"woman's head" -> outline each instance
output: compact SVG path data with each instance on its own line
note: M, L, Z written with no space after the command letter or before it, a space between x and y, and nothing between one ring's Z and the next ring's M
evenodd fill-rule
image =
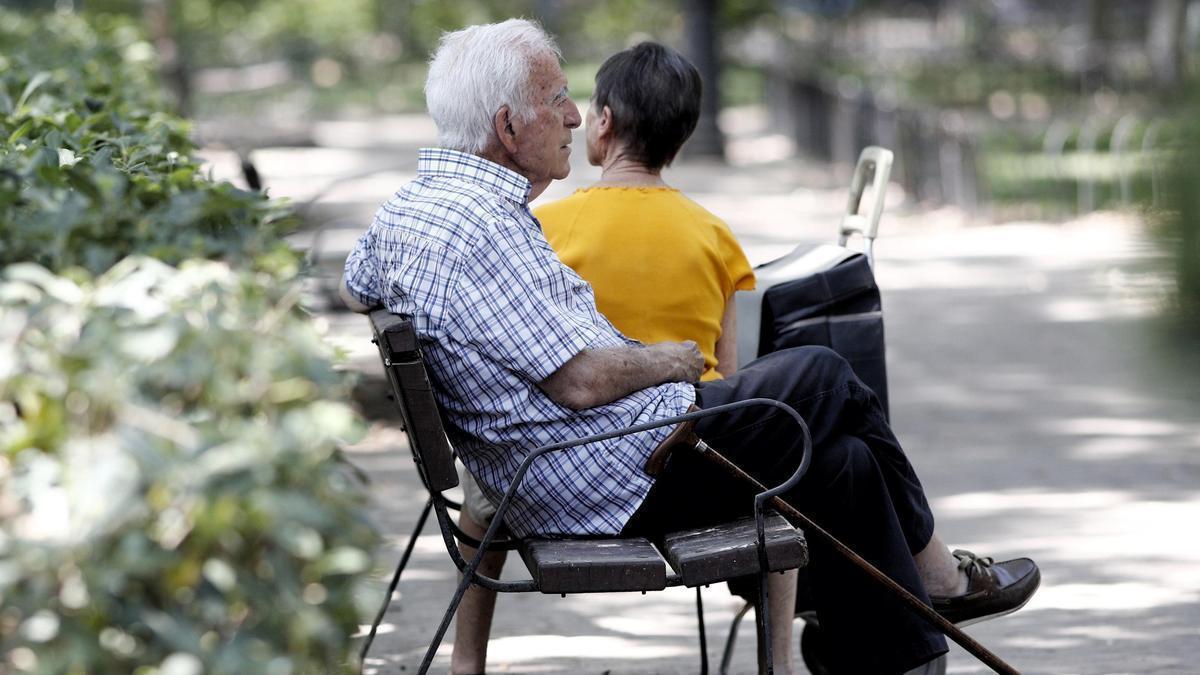
M695 128L699 117L702 87L699 71L676 50L657 43L644 42L616 54L606 60L597 73L589 118L589 160L599 164L604 154L598 146L604 143L615 143L627 158L654 170L669 165ZM600 125L597 118L609 120Z

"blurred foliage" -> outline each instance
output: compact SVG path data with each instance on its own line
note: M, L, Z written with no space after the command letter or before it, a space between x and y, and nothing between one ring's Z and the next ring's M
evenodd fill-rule
M100 37L74 15L50 14L37 21L5 13L0 26L0 135L6 141L0 151L0 264L31 260L58 270L77 265L97 274L136 250L173 263L193 256L251 260L275 251L268 259L279 260L280 233L294 224L286 209L258 194L210 181L202 174L184 122L163 111L151 73L152 50L127 23L118 22Z
M652 39L683 46L683 0L662 3L652 0L466 0L455 2L436 0L186 0L162 0L168 9L171 38L185 67L193 72L212 67L239 66L280 61L289 64L292 80L255 91L210 91L197 98L193 111L212 116L233 116L248 108L283 100L306 107L319 114L337 114L339 105L388 112L423 109L423 66L443 32L473 24L523 16L541 20L557 39L569 63L595 63L636 41ZM776 4L773 0L723 0L719 5L721 26L730 39L774 17ZM114 17L139 20L144 11L144 0L89 0L78 4L90 18L102 20ZM41 1L42 8L56 4L48 0Z
M1131 208L1160 199L1163 166L1179 132L1180 89L1163 79L1163 55L1178 71L1200 65L1200 51L1165 49L1150 30L1169 3L1085 3L1076 7L1043 0L956 3L941 1L915 3L784 1L779 30L767 35L781 48L760 60L799 102L789 116L798 122L801 149L831 157L829 134L805 126L812 117L833 128L832 118L848 108L856 108L854 144L881 143L896 148L905 188L918 198L985 210L992 218L1062 218L1097 209ZM821 11L821 5L839 5L843 12ZM836 155L851 156L851 151L844 142Z
M350 57L365 47L365 38L375 32L375 13L385 3L374 0L213 0L165 0L173 31L187 50L187 59L197 67L246 64L277 58L307 61L319 55ZM144 0L88 0L80 3L83 11L93 18L112 17L139 18L145 10ZM47 10L57 3L45 2Z
M353 70L372 63L426 60L444 31L521 16L540 20L559 40L569 58L602 58L639 36L653 36L659 39L678 39L682 31L681 14L683 0L668 2L649 0L465 0L450 2L435 0L171 0L167 1L175 36L186 45L188 57L195 67L241 65L280 58L306 64L318 57L335 58ZM736 31L774 13L774 0L723 0L720 5L722 26ZM143 12L143 0L88 0L78 3L88 15L136 17ZM57 3L50 0L23 2L25 8L52 9Z
M125 21L98 20L91 28L79 16L51 13L33 19L0 12L0 418L0 671L46 673L352 673L351 637L360 621L352 589L364 576L377 535L366 518L365 490L336 448L361 432L356 416L343 404L349 389L309 316L299 309L301 258L278 239L293 219L286 206L205 177L194 159L185 123L164 111L153 77L154 52Z
M236 118L278 108L282 118L300 109L310 116L324 117L363 113L423 112L425 63L443 32L475 23L501 20L517 15L541 19L562 47L573 96L581 101L590 96L594 73L603 59L635 42L653 38L682 48L684 41L681 2L651 2L647 0L610 0L602 2L512 0L450 3L415 0L376 4L372 30L355 35L347 33L352 48L322 51L310 47L291 49L293 55L308 54L308 60L292 61L293 79L267 88L247 91L207 91L195 98L193 111L199 118ZM725 106L761 102L763 78L761 68L740 65L735 50L725 76L732 86L721 88ZM731 39L772 16L773 3L766 0L728 0L721 4L722 22ZM195 56L194 65L201 66L212 59L236 60L239 51L231 49ZM282 51L257 53L257 58L284 58ZM226 32L218 39L245 42L234 33ZM206 39L195 32L180 34L182 40ZM291 32L286 40L305 41L302 33Z
M886 73L873 72L875 79L885 79L887 83L879 86L901 87L906 99L940 107L974 107L985 101L988 95L998 91L1008 92L1015 97L1033 94L1061 103L1078 98L1076 81L1070 74L1044 63L1016 65L1005 62L974 62L967 68L960 63L931 61L910 65L902 77L889 77Z
M350 639L359 621L351 589L369 563L374 531L365 519L361 487L336 459L337 443L358 433L357 417L344 405L348 388L329 365L328 350L308 319L293 311L297 291L264 274L239 273L218 262L191 262L174 268L149 258L129 257L95 280L77 284L32 264L9 265L0 282L0 522L0 647L12 668L32 672L328 673L346 671Z
M1200 340L1200 188L1200 167L1196 159L1200 152L1200 80L1195 80L1186 93L1187 104L1180 114L1181 125L1169 164L1164 201L1166 208L1160 214L1158 232L1164 249L1174 264L1175 286L1175 308L1179 317L1188 324L1193 339Z

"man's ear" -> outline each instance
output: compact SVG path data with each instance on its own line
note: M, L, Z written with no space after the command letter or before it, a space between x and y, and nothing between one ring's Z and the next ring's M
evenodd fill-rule
M511 154L515 153L517 149L516 134L513 125L511 110L508 105L503 105L495 114L493 118L493 129L496 136L506 151Z

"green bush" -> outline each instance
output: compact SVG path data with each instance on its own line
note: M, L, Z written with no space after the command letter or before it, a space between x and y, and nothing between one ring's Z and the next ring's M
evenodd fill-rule
M322 673L348 671L360 616L353 599L377 536L366 516L364 486L336 448L361 430L356 416L343 404L350 392L308 315L299 309L301 257L279 240L294 219L287 206L209 179L194 160L185 122L166 113L155 92L150 49L127 26L93 30L75 16L50 14L35 22L0 13L0 437L0 672L71 673Z
M195 257L277 262L283 247L279 236L295 223L286 208L226 183L216 183L203 176L184 122L164 111L151 75L149 47L122 25L102 36L88 30L78 16L49 14L39 22L0 12L0 138L5 140L0 156L0 264L31 260L57 270L77 266L98 274L126 255L141 252L171 263Z
M336 457L338 442L357 434L358 420L344 403L349 394L313 324L294 311L295 287L281 287L268 275L236 272L223 263L192 262L177 270L150 258L128 258L92 283L79 285L33 265L9 265L0 284L0 595L0 646L13 667L36 672L153 673L170 659L203 667L203 672L335 672L344 667L359 617L353 602L353 584L368 567L375 534L364 516L361 486Z

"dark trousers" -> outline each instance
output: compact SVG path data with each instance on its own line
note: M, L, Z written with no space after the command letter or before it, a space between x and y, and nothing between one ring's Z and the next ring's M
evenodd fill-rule
M785 499L856 552L928 603L912 557L926 546L933 532L933 518L919 481L887 422L877 397L854 374L843 358L823 347L801 347L777 352L751 362L729 379L699 384L696 403L703 408L756 397L776 399L793 407L808 423L813 443L812 463L805 477ZM839 673L900 673L946 652L945 638L825 543L809 537L811 590L818 616ZM695 453L680 452L673 456L624 532L656 537L670 531L708 525L753 513L753 491ZM773 408L751 407L700 421L695 432L711 446L769 487L782 483L800 464L803 449L801 433L791 417Z

